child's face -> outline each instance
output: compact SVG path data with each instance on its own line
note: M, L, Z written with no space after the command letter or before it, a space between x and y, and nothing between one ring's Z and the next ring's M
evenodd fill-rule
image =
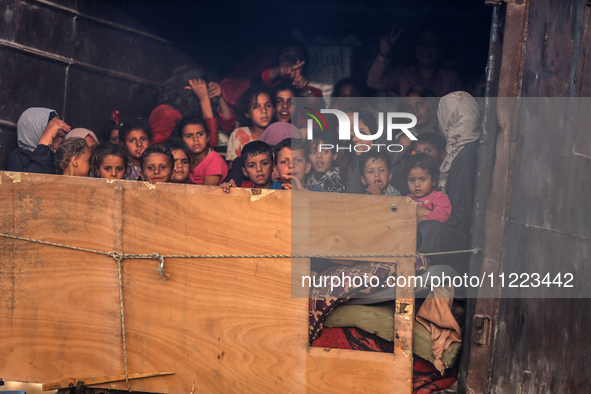
M138 160L140 159L144 151L148 148L149 144L149 140L148 136L146 132L140 129L133 129L126 137L123 146L131 157Z
M183 128L182 133L182 139L186 145L193 154L197 155L201 153L206 150L209 138L203 125L201 124L189 124Z
M428 195L434 189L435 185L430 174L427 169L417 168L412 168L408 175L408 186L411 193L418 198L421 198Z
M271 123L274 113L274 107L271 98L268 94L264 93L260 93L256 98L251 104L250 111L246 115L251 121L253 125L259 128L266 128Z
M151 153L144 159L141 176L143 180L154 184L162 182L169 182L171 179L173 166L168 156L162 153Z
M292 150L286 147L277 153L277 167L282 183L286 183L291 182L292 177L297 179L301 182L303 182L306 174L311 170L311 164L306 160L304 151L300 149L296 150Z
M284 90L278 92L276 96L276 100L275 113L276 111L278 121L283 122L291 122L291 98L294 97L293 93L289 90Z
M329 170L332 166L333 161L336 159L337 155L333 150L329 149L324 149L320 150L319 145L325 143L322 141L314 141L310 149L309 160L313 169L318 173L324 173Z
M351 138L355 146L362 145L367 145L359 148L355 153L358 156L364 153L368 150L373 146L373 142L370 140L363 140L358 137L354 132L354 118L352 113L347 113L349 118L351 127L350 132ZM358 127L360 134L365 135L371 135L371 131L369 129L362 120L358 120Z
M110 143L115 144L119 144L119 131L118 129L114 129L110 131L109 139Z
M178 149L172 151L175 160L174 165L171 181L175 183L183 183L187 180L189 172L190 163L189 159L183 150Z
M414 148L414 152L419 153L425 153L432 157L438 163L442 162L442 155L440 150L436 147L433 145L429 143L417 143L417 145L415 149Z
M299 47L290 45L284 48L280 54L278 60L279 66L291 66L295 65L299 61L305 61L304 54Z
M113 155L109 155L104 157L102 163L98 169L97 174L100 178L115 179L123 179L125 176L126 164L124 159L118 156Z
M271 175L272 177L273 164L272 159L270 154L266 153L247 157L244 161L243 174L252 181L255 188L269 188L272 182Z
M88 177L90 170L90 166L91 150L87 148L80 156L72 158L73 168L73 176L79 176Z
M383 160L379 159L370 159L366 162L364 171L361 178L363 184L367 186L374 184L378 186L380 190L386 189L391 179L391 174L390 170L387 165Z

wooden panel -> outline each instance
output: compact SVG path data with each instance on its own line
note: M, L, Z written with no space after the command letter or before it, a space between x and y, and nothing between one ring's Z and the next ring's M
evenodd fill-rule
M175 375L130 381L132 390L150 392L221 392L326 392L335 391L411 392L412 356L399 344L412 341L412 301L396 319L411 320L397 328L400 337L395 355L308 348L308 299L291 297L291 259L251 258L227 259L166 258L164 267L170 279L165 282L157 272L156 260L125 259L122 268L127 353L129 374L174 371ZM11 173L0 173L0 200L2 232L98 250L143 254L291 254L291 192L271 191L253 195L249 189L234 189L229 195L214 187L166 184L154 186L136 182ZM4 312L0 317L0 373L5 380L48 382L68 377L115 375L124 373L117 267L112 257L0 238L0 305ZM379 210L383 200L351 195L347 201L370 211ZM386 224L413 234L415 222L401 226L395 216ZM345 204L308 192L311 201L320 196L320 200L344 211ZM366 237L387 232L382 224L367 229ZM125 390L124 381L101 386ZM330 227L339 221L325 223ZM414 244L406 247L414 252Z

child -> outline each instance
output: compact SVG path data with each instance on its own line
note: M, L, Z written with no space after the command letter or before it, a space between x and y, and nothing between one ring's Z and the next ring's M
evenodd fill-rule
M124 148L119 145L108 143L104 143L97 146L93 151L93 155L91 160L93 171L96 177L111 179L124 179L127 169L127 156Z
M105 130L105 133L107 141L113 144L119 144L119 128L121 124L121 121L118 110L114 110L111 114L111 116L107 123L107 126Z
M163 145L170 150L174 158L174 167L171 182L176 183L187 183L188 178L190 170L191 160L191 152L183 142L175 141L168 141Z
M289 190L295 190L299 191L304 190L326 192L320 185L308 185L305 181L305 176L311 171L311 164L308 160L308 154L306 150L306 144L303 140L292 138L287 138L277 144L275 148L275 163L284 189Z
M80 176L87 177L90 171L90 163L91 151L84 139L80 138L72 138L61 143L55 154L55 163L57 175L58 174L73 176Z
M137 118L132 120L128 120L123 123L119 130L119 138L120 142L128 154L128 167L125 179L134 180L138 180L141 172L141 158L145 150L149 147L151 138L151 130L147 122L140 118Z
M311 163L312 169L307 183L310 185L318 185L328 192L335 192L340 193L345 191L345 185L340 176L340 170L335 161L338 155L334 149L320 149L320 144L329 144L336 147L338 143L338 137L333 133L328 131L321 134L315 133L314 138L309 144L309 153L308 158Z
M273 151L271 146L261 141L253 141L246 144L242 150L241 155L243 159L243 167L242 169L245 176L251 180L253 184L253 188L272 189L282 189L281 184L272 180L273 164Z
M239 107L242 118L241 123L245 125L233 131L229 138L226 159L229 163L241 154L242 147L250 141L257 140L273 120L274 114L274 106L270 89L263 85L258 85L250 88L245 92L241 98Z
M419 222L426 220L435 220L443 223L447 221L451 213L451 204L449 198L442 192L435 189L439 179L439 174L438 165L432 157L424 153L418 153L409 158L406 162L408 185L411 193L406 197L411 197L412 200L417 202L417 217Z
M390 183L392 175L390 168L391 168L389 157L385 152L380 152L376 150L371 150L360 157L360 165L361 181L366 187L367 194L378 195L400 196L400 194Z
M174 158L169 149L162 146L157 145L147 148L143 153L141 159L141 179L152 184L156 184L162 182L170 182L174 165Z
M438 166L442 164L441 163L446 154L446 141L444 137L440 134L428 133L423 133L418 136L416 141L411 144L412 154L421 153L427 154L433 158L436 162Z
M177 132L180 139L186 146L190 152L191 163L188 177L189 183L203 185L218 186L227 175L229 169L223 158L216 152L208 146L210 135L210 131L206 128L202 118L198 115L191 115L182 119L177 126Z
M290 84L282 83L276 87L275 92L275 110L277 121L287 123L291 122L292 112L292 98L297 96L297 92L295 88Z

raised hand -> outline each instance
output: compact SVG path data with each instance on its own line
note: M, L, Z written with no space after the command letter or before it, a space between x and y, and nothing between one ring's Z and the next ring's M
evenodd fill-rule
M208 85L208 95L210 99L213 98L221 96L221 87L219 83L215 82L209 82Z
M379 54L382 56L387 57L390 53L396 41L404 30L396 31L396 25L394 24L389 34L381 37L380 42L380 50Z
M208 88L206 82L202 79L190 79L188 82L188 86L185 87L185 89L190 90L201 100L209 99Z
M55 116L47 125L43 132L41 137L38 143L40 145L46 145L51 146L56 138L57 137L63 138L72 128L62 120Z

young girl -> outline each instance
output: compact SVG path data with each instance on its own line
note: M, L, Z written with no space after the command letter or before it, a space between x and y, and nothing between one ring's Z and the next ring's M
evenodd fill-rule
M340 193L345 191L345 185L340 176L340 170L335 161L338 155L334 149L320 149L320 144L329 144L335 147L338 143L338 137L333 133L328 131L321 134L315 133L314 138L309 145L309 160L312 166L312 170L306 182L310 185L320 185L326 192L335 192Z
M240 155L243 146L250 141L257 140L273 120L274 114L274 106L272 98L273 96L269 88L263 85L257 85L248 89L241 98L239 107L242 118L241 123L246 125L233 131L229 138L227 151L226 160L230 162Z
M136 119L124 121L119 130L119 138L120 142L128 154L128 164L125 179L134 180L138 180L141 173L141 158L144 151L149 147L151 139L151 130L147 122L140 118L136 118Z
M125 150L119 145L108 143L103 143L94 148L91 162L94 175L99 178L116 179L124 179L127 169L127 156Z
M205 126L201 117L197 115L192 115L182 119L177 126L177 132L179 137L189 150L192 162L190 166L190 171L188 177L190 183L207 185L218 186L228 173L228 168L222 157L216 152L208 146L210 136L209 131Z
M297 96L297 92L295 88L290 84L282 83L276 87L275 92L275 109L276 117L277 121L287 123L291 122L292 112L292 98Z
M439 178L439 172L437 163L432 157L424 153L417 153L406 160L406 166L408 185L411 193L406 196L417 202L417 217L419 222L426 220L436 220L443 223L447 221L451 213L451 204L447 196L442 192L437 190L437 186Z
M121 123L121 121L118 110L114 110L112 113L110 118L107 123L107 126L105 130L105 134L107 142L114 144L119 144L119 130Z
M56 173L71 176L80 176L87 177L90 171L90 163L91 151L84 139L80 138L72 138L62 142L55 153L55 159Z
M423 248L429 248L433 243L445 238L445 234L449 233L449 229L445 222L449 219L452 209L450 201L444 193L436 189L439 178L439 174L438 165L432 157L424 153L418 153L409 157L405 162L409 189L411 193L406 196L417 202L417 217L419 222L417 240ZM427 270L432 263L431 259L424 256L419 256L415 262L415 269L417 274L421 274Z
M167 141L164 146L170 150L174 158L174 165L172 177L170 182L177 183L187 183L190 170L191 160L191 152L183 142L178 141Z

